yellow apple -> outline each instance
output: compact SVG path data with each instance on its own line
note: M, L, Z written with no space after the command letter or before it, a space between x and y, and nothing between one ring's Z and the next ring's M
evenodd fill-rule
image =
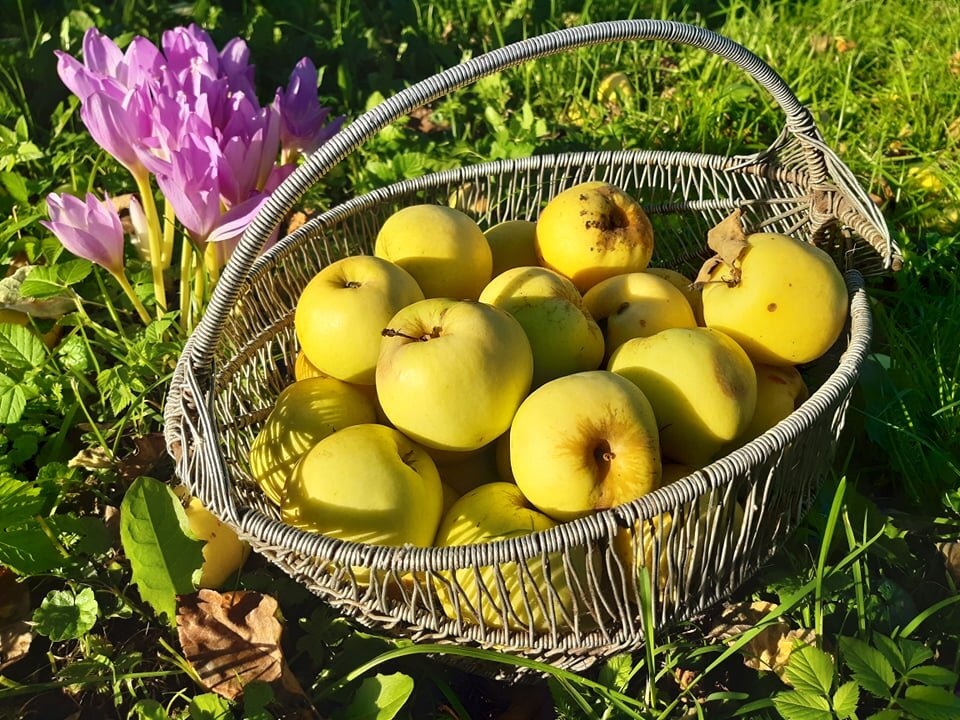
M260 431L252 443L249 457L251 471L267 498L280 505L288 479L301 456L321 439L347 426L376 422L376 406L370 395L357 387L329 377L315 377L298 381L284 389Z
M656 419L648 401L635 385L614 373L598 370L569 375L549 382L533 392L520 406L510 430L510 465L518 487L534 506L556 520L567 521L635 499L660 486L661 466Z
M570 279L582 293L600 281L618 274L642 271L647 267L654 248L653 230L649 220L639 204L624 191L611 184L603 182L590 182L577 185L558 194L542 210L536 225L536 249L541 265L555 270Z
M295 360L294 371L295 380L298 381L314 377L330 377L313 365L301 349L297 355Z
M667 280L683 293L692 309L698 326L704 326L702 302L702 292L688 277L676 271L666 268L654 268L648 267L645 272L661 277Z
M441 573L436 583L441 603L448 617L456 618L458 607L464 622L478 625L480 617L488 628L526 629L531 624L539 633L549 630L551 616L561 625L563 611L571 612L572 598L563 563L558 553L549 557L549 583L555 592L550 592L542 558L536 557L527 560L522 571L516 562L502 564L503 591L501 591L494 568L488 566L480 568L479 575L489 595L481 589L476 572L471 568ZM437 535L436 545L440 547L487 543L521 536L555 527L556 523L531 505L516 486L508 483L495 482L480 486L462 496L445 515Z
M737 446L745 444L768 430L788 416L802 404L809 396L808 390L798 370L794 367L780 367L758 364L754 364L757 382L757 400L756 409L748 426L738 439Z
M191 497L184 508L190 531L199 539L206 542L202 550L203 564L198 587L214 589L221 587L229 580L237 575L250 554L250 545L240 539L232 528L224 524L204 507L197 497Z
M579 292L570 280L552 270L536 266L512 268L495 277L480 294L480 301L502 309L509 313L520 323L529 340L533 354L534 368L532 386L537 387L548 381L564 375L598 368L604 356L604 340L600 329L587 309Z
M509 430L495 441L495 455L499 479L505 482L515 483L515 480L510 463L510 435Z
M491 276L495 278L499 274L511 268L537 265L539 261L535 250L535 233L536 223L528 220L508 220L497 224L486 230L484 234L491 249L493 262Z
M427 299L404 308L389 323L385 330L376 375L376 387L382 408L392 424L417 442L431 448L452 451L468 451L483 447L508 429L519 404L529 391L533 369L533 358L529 342L520 324L508 313L484 303L446 299Z
M724 445L738 436L748 425L755 409L757 392L755 373L747 355L735 342L721 332L705 328L670 328L650 337L629 339L615 351L608 364L608 369L626 378L640 388L649 400L660 428L660 446L664 457L682 463L699 467L707 464Z
M312 365L325 374L347 382L373 384L383 328L400 309L425 297L411 275L396 265L378 257L359 255L344 258L322 269L305 287L297 303L294 320L296 333L304 352Z
M424 547L432 544L441 518L443 495L441 482L434 463L425 450L393 428L376 424L362 424L345 428L323 439L302 456L287 484L281 508L282 520L291 526L345 540L372 544L397 546L407 544Z
M471 453L464 453L465 457L441 462L435 460L438 472L442 480L461 496L482 484L499 481L496 456L494 450L494 442L479 450Z
M784 235L769 233L756 233L746 237L747 246L733 266L722 262L713 269L703 289L703 311L706 325L726 333L744 348L754 362L780 366L796 365L811 362L825 353L839 337L847 317L848 296L843 276L829 255L813 245Z
M624 342L635 337L647 337L671 327L696 327L696 322L692 309L680 290L663 278L644 272L622 274L603 280L590 289L584 296L584 304L603 329L607 358Z
M445 517L453 505L461 496L461 494L447 483L441 480L442 498L441 518Z
M481 229L473 219L459 210L437 205L422 204L405 207L387 218L376 238L374 254L400 266L414 277L427 298L477 299L484 286L490 281L492 269L492 255L490 247Z

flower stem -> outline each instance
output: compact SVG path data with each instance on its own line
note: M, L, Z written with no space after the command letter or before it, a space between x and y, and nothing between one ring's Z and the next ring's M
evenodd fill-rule
M180 325L185 335L189 332L190 328L191 303L190 288L190 282L193 248L190 238L185 236L182 241L181 251L179 295L180 313Z
M121 271L113 274L115 278L127 294L145 325L149 325L152 319L149 313L129 282L124 272Z
M164 215L163 238L161 254L162 266L165 269L170 266L172 259L174 244L175 222L175 212L173 206L168 199L164 198Z
M163 239L160 226L158 211L147 173L134 175L141 199L141 203L148 225L148 230L150 261L152 269L155 298L160 312L165 312L167 307L163 277L162 243Z

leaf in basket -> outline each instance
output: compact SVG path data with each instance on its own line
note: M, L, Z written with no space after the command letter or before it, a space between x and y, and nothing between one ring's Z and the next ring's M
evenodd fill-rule
M732 212L729 216L708 231L707 236L707 246L717 254L709 259L702 266L694 283L698 288L706 283L714 281L711 276L718 265L724 264L729 268L731 277L721 280L731 285L735 285L739 282L740 270L737 264L743 252L748 246L742 218L744 212L739 208Z
M141 477L134 481L126 493L121 504L120 532L122 545L131 565L133 582L137 584L141 596L160 615L164 615L171 626L176 622L176 595L192 592L203 563L202 549L205 543L196 539L189 530L186 515L176 495L163 483L150 477Z
M812 630L791 628L787 623L782 621L769 625L739 651L744 655L744 664L753 669L775 673L786 682L785 674L792 653L800 647L816 644L816 635ZM776 608L775 604L763 601L754 601L726 606L717 625L709 632L707 637L714 640L733 641L740 635L754 627Z
M365 679L357 691L351 703L342 715L343 720L390 720L397 715L413 692L414 682L410 676L402 673L396 673L389 675L378 674L374 677Z
M270 683L279 681L293 693L299 688L287 669L280 645L282 627L277 617L278 603L273 597L256 592L236 591L222 593L202 588L198 593L180 597L176 619L179 639L185 657L196 670L203 684L207 689L231 700L238 698L246 685L255 681Z

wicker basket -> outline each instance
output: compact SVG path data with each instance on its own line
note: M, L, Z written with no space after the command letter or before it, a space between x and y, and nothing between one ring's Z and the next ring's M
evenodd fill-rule
M166 440L181 479L220 518L239 531L259 553L334 606L369 627L417 640L490 647L579 670L608 655L640 647L644 636L636 567L625 566L613 540L625 531L652 581L655 626L662 627L695 615L732 593L774 552L806 512L832 459L851 391L868 348L872 324L862 278L897 266L899 256L881 217L848 170L824 142L809 113L775 72L745 48L704 29L667 21L616 21L562 30L524 41L476 58L416 84L369 111L328 142L279 187L245 235L220 280L206 314L182 353L164 409ZM655 263L691 273L701 263L704 233L736 207L744 208L747 226L800 236L828 250L845 272L852 302L848 327L833 351L804 371L814 391L801 408L755 441L688 477L637 500L537 534L483 545L446 548L383 547L345 542L287 527L248 473L247 450L281 390L291 382L297 347L292 314L301 289L322 266L348 254L370 253L379 225L395 210L413 203L448 203L454 196L484 227L505 219L534 219L545 202L566 187L593 178L613 182L642 200L656 231ZM479 78L526 61L580 47L627 40L665 40L707 49L736 64L768 90L787 116L784 131L770 148L754 155L729 157L680 152L605 152L550 155L464 167L384 187L327 211L259 255L265 240L313 183L390 122Z

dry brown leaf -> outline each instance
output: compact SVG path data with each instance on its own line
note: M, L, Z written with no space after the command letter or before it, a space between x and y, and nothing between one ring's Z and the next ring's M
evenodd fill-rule
M842 36L837 36L835 39L835 45L838 53L845 53L858 47L858 43L854 40L845 38Z
M711 281L711 273L722 263L727 265L731 272L731 278L723 280L732 285L736 285L739 281L740 270L737 264L743 252L748 246L746 240L747 236L743 224L743 210L738 208L722 221L707 232L707 246L717 254L708 259L701 268L693 284L698 288Z
M945 566L947 572L956 586L960 587L960 542L947 542L937 545L944 558Z
M129 482L142 475L153 475L157 465L168 460L164 436L160 431L133 438L134 450L120 459L117 470L121 478Z
M816 636L812 630L791 628L785 620L769 625L740 650L744 657L744 664L752 669L775 672L782 680L791 654L799 644L815 644ZM778 606L762 600L726 606L720 617L719 622L706 636L711 639L730 642L754 627L766 616Z
M86 469L99 469L108 468L113 465L113 460L109 453L104 449L100 447L90 447L82 450L67 462L69 468L78 467Z
M960 142L960 116L951 121L947 128L946 132L949 139L954 142Z
M18 581L15 575L8 569L0 567L0 671L23 658L29 650L33 636L30 624L30 600L28 588Z
M810 43L812 50L816 53L821 53L826 52L830 45L831 39L829 35L820 34L811 36Z
M408 126L413 130L424 134L428 134L432 132L444 131L449 129L449 124L445 122L438 123L434 121L433 110L427 107L420 107L412 111L409 115Z
M949 63L949 69L950 73L956 77L960 77L960 51L953 54L950 58Z
M310 217L306 212L300 211L296 211L291 214L287 222L286 233L287 235L291 234L307 223Z
M278 606L275 598L255 592L240 591L221 593L203 588L196 594L178 597L177 625L179 640L186 658L196 670L206 688L233 701L242 694L245 685L254 681L272 683L282 679L285 673L285 663L280 646L281 625L276 616Z

